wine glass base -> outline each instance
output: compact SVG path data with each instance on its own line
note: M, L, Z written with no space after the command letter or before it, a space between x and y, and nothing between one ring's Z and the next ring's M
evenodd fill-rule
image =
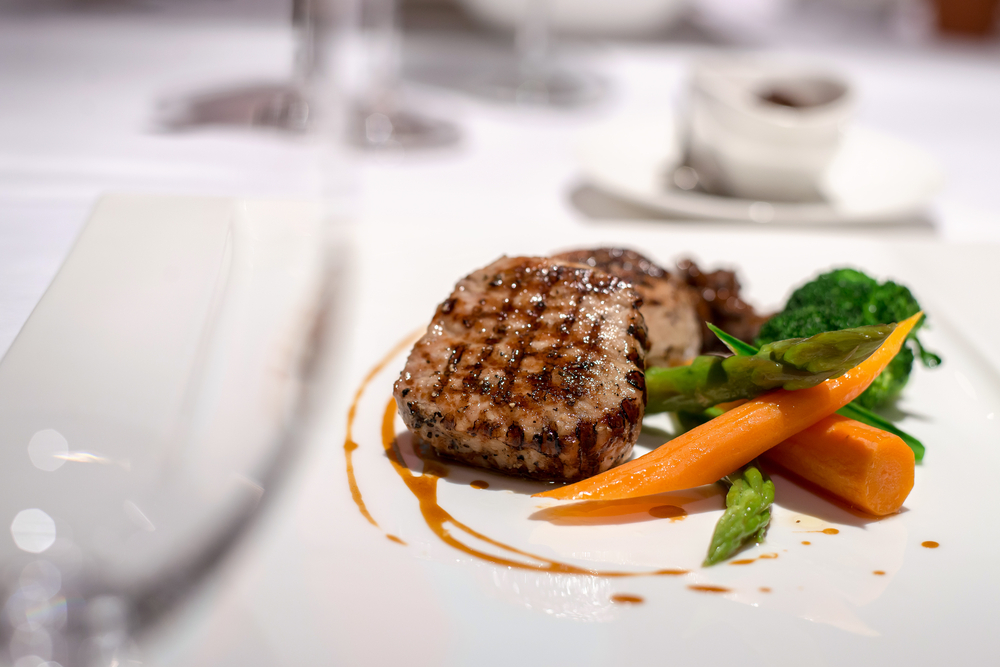
M405 110L383 110L365 106L358 106L351 113L348 128L348 142L356 147L368 150L421 149L444 147L458 143L460 136L457 126L450 122Z
M253 108L252 119L252 125L269 127L299 132L306 131L310 113L309 103L294 87L283 90L279 90L257 102Z
M553 68L535 72L529 72L518 68L497 72L490 77L477 83L474 87L476 92L485 97L511 103L535 106L570 107L584 106L596 102L606 94L607 86L603 79L589 72L557 68Z
M260 83L233 86L193 94L163 101L157 110L157 124L163 129L169 131L185 131L198 128L222 126L245 127L264 127L299 132L306 130L309 113L308 104L295 87L287 83Z

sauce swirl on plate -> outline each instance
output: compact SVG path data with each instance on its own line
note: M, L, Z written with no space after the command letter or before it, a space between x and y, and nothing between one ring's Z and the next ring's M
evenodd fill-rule
M425 524L444 543L474 558L504 567L564 574L578 574L603 577L676 576L687 574L688 570L671 568L635 572L600 570L578 566L537 555L497 540L456 519L438 501L437 489L439 480L448 476L448 466L414 448L423 463L423 474L416 474L406 465L398 448L396 436L396 403L390 398L383 413L381 429L382 446L394 470L418 502ZM402 351L411 344L415 336L411 336L394 347L386 357L373 367L355 393L348 415L344 449L347 475L352 497L361 514L375 527L380 526L366 506L355 474L353 455L359 446L353 434L359 404L371 382ZM485 552L461 541L457 536L463 534L490 545L507 554L500 556ZM399 536L386 534L389 539L400 544L406 544ZM676 519L682 516L678 513L669 518Z

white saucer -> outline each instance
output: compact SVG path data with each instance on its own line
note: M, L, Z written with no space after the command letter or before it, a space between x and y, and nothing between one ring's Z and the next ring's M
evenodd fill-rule
M584 175L591 183L613 194L671 216L704 219L802 224L877 223L908 222L923 210L942 187L944 180L942 169L930 155L916 146L867 128L851 127L845 129L842 144L821 186L826 201L811 203L763 202L708 194L703 192L678 188L670 178L682 159L682 145L678 138L674 118L666 115L658 118L619 119L588 131L579 143L578 155Z

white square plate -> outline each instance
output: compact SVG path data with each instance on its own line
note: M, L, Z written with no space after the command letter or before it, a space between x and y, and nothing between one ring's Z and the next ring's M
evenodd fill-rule
M1000 359L986 346L1000 322L991 305L1000 281L994 262L998 248L857 240L844 237L762 232L686 232L627 225L591 226L568 238L537 227L391 230L372 225L358 230L352 270L344 281L346 342L337 373L339 383L318 446L234 568L185 625L183 651L169 631L159 638L165 664L572 665L702 664L729 660L744 665L973 664L994 653L993 622L1000 614L1000 520L991 499L1000 462ZM456 548L430 529L417 500L383 450L383 427L393 383L409 350L397 346L423 328L458 278L503 254L534 254L608 244L633 247L667 266L686 255L706 266L737 266L747 299L765 309L779 306L791 288L823 269L846 264L910 285L931 317L925 343L946 359L936 371L917 368L898 408L906 416L900 423L928 446L903 512L879 521L859 516L778 475L775 517L765 543L743 553L747 564L699 567L723 503L719 490L708 487L574 522L545 520L547 503L529 497L542 485L454 465L437 486L439 503L449 514L443 530L466 548ZM419 472L398 417L386 423L408 463ZM584 570L637 573L629 577L567 573L545 563L558 561ZM657 518L650 508L683 504L685 519ZM349 412L357 449L345 446ZM499 565L470 551L513 561ZM357 489L349 484L347 450ZM691 586L723 587L714 594Z

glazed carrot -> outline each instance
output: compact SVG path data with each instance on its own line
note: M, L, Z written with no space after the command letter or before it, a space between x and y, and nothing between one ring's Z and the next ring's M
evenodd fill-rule
M877 516L891 514L899 510L913 486L915 461L913 452L899 436L839 415L830 415L767 451L764 457L841 498L850 504Z
M793 391L777 390L751 400L677 437L642 457L585 480L535 495L547 498L581 500L595 499L604 500L621 499L691 488L715 482L776 445L834 412L861 394L898 352L910 331L923 315L919 313L898 325L883 345L867 359L843 375L809 388Z
M882 516L898 511L913 486L916 457L913 448L901 437L877 427L834 413L817 422L800 433L792 436L763 454L764 458L813 483L853 506L875 515ZM747 401L741 400L715 406L723 413Z

